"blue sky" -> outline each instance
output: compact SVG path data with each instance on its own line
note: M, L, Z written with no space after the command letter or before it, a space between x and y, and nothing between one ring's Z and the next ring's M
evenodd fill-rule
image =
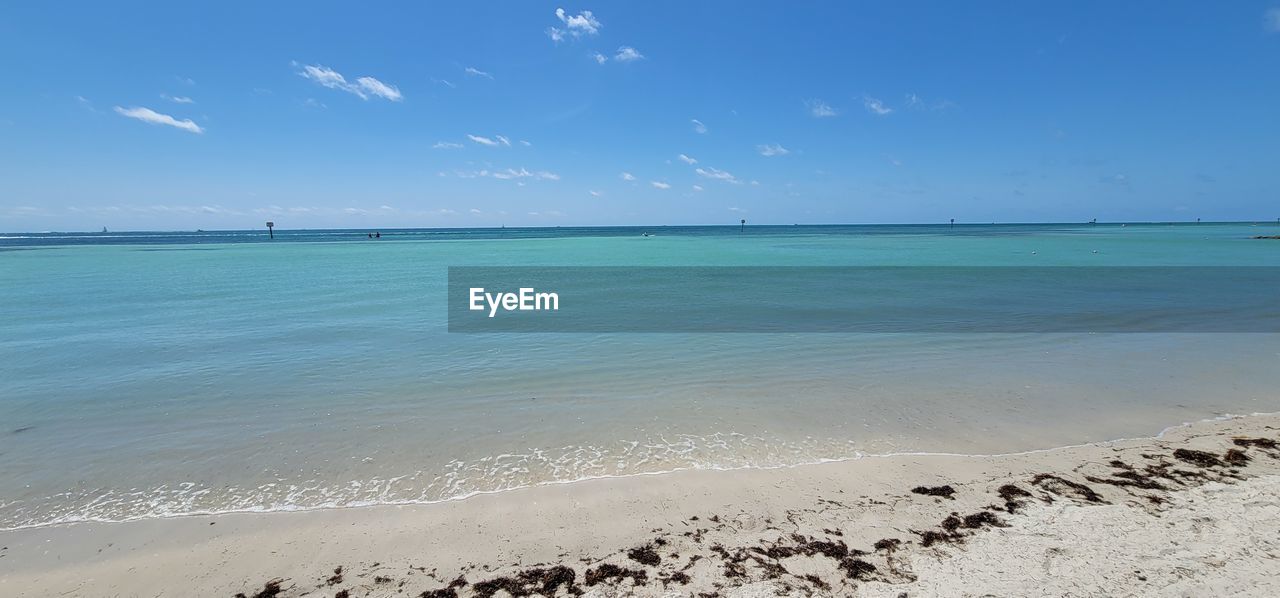
M516 1L484 4L283 2L156 3L5 3L0 12L0 230L252 228L270 219L283 228L623 224L892 222L1273 219L1280 216L1280 2L724 2L550 3Z

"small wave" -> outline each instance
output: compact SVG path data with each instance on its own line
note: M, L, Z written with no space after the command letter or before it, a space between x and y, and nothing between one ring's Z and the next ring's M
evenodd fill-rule
M441 471L429 474L422 471L392 477L338 482L313 479L302 481L275 480L251 488L202 486L188 481L145 489L104 489L56 494L31 503L0 501L0 531L84 523L119 523L139 520L244 513L290 512L403 505L428 505L540 486L572 484L593 480L662 475L691 470L723 471L780 469L861 459L913 456L940 456L982 458L1015 456L1162 437L1171 431L1206 422L1276 414L1254 413L1246 415L1227 414L1166 427L1153 436L1128 438L1003 453L968 453L903 451L865 452L850 442L825 442L785 443L733 433L620 442L610 447L570 446L554 450L534 449L526 453L493 455L468 462L451 461Z

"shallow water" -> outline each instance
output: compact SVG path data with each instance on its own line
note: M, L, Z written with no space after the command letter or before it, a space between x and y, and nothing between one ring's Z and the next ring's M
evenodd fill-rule
M444 292L448 265L1087 265L1280 266L1280 241L1252 240L1255 234L1275 234L1275 225L1104 226L804 227L390 231L370 242L363 231L277 231L274 243L258 232L0 235L0 528L92 519L110 520L232 510L275 510L441 500L532 484L690 468L771 467L894 451L1007 452L1154 433L1168 425L1222 414L1280 410L1280 334L448 334Z

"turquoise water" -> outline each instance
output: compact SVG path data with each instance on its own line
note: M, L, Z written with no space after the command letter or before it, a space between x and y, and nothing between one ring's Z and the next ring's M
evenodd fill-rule
M693 468L771 467L894 452L1005 452L1156 433L1168 425L1217 415L1280 410L1280 334L448 334L444 294L446 267L466 265L901 265L1280 266L1280 242L1250 237L1280 232L1274 225L1207 225L804 227L387 231L375 242L362 231L277 231L274 243L263 232L0 235L0 528L89 520L122 520L193 513L427 502L542 483Z

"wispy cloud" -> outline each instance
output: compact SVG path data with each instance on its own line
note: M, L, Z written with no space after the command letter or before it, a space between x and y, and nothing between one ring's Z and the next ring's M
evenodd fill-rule
M101 114L102 112L96 109L93 104L92 101L83 96L78 95L74 97L79 105L93 113L97 114Z
M625 181L635 181L637 177L628 172L623 172L620 174L620 178Z
M470 76L474 76L486 78L493 80L494 78L491 73L479 70L478 68L468 66L464 70L465 73Z
M445 86L452 89L458 87L454 83L448 80L443 79L431 78L432 82Z
M357 79L357 83L366 93L392 101L401 101L403 97L400 91L395 86L387 84L375 78L366 76Z
M699 134L704 134L708 133L708 129L706 125L697 119L693 119L689 122L691 122L694 131Z
M789 154L790 150L787 149L779 144L765 144L757 145L757 149L760 155L767 157L781 156Z
M509 168L508 169L491 173L491 177L505 180L531 178L537 180L551 180L556 181L560 180L560 175L546 171L531 172L524 168L517 170Z
M549 27L546 32L551 39L556 42L563 41L567 36L580 37L584 35L597 35L602 25L595 17L591 11L583 11L576 15L570 15L562 8L557 8L555 14L558 20L562 23L563 27Z
M160 97L171 102L181 104L192 104L196 102L192 98L185 96L171 96L167 94L162 93Z
M694 158L682 153L678 155L678 159L685 163L690 165L697 164L698 161Z
M705 168L699 168L695 169L696 173L706 178L737 184L742 183L734 175L726 171L721 170L709 167Z
M863 96L864 106L868 112L881 116L887 115L893 112L893 109L888 107L880 100L870 96Z
M125 108L117 106L113 109L123 116L143 121L148 123L166 125L181 129L196 134L202 134L205 130L190 119L179 120L169 115L156 112L148 108L140 107Z
M498 135L492 138L468 134L467 137L472 141L478 144L489 146L503 146L510 147L511 145L510 141L506 136Z
M519 143L523 146L528 147L532 146L532 143L526 140L520 140Z
M704 190L704 188L700 185L694 184L696 185L692 185L692 190L700 192Z
M589 190L588 192L591 196L596 197L600 197L603 195L602 192L594 190Z
M823 100L817 99L806 100L805 105L809 110L811 115L816 118L823 118L836 116L839 113Z
M440 141L431 146L435 149L456 149L464 147L460 143Z
M524 179L557 181L561 178L558 174L547 171L530 171L523 167L519 169L510 168L499 170L492 170L485 169L469 171L454 171L454 176L465 179L484 178L492 178L502 180L519 180ZM448 176L442 172L439 176Z
M651 181L650 185L655 188L665 190L670 189L671 185L665 182L659 181Z
M1273 7L1264 12L1264 26L1267 31L1273 33L1280 33L1280 7Z
M336 71L322 65L304 65L299 75L325 87L347 92L366 100L371 96L378 97L391 101L400 101L404 98L398 88L393 85L387 84L375 78L366 76L358 78L354 83L348 82L344 76Z
M591 57L599 64L603 65L608 61L608 57L604 55L599 52L594 52Z
M641 60L646 57L634 48L629 46L620 46L614 57L615 60L622 62L629 62Z

